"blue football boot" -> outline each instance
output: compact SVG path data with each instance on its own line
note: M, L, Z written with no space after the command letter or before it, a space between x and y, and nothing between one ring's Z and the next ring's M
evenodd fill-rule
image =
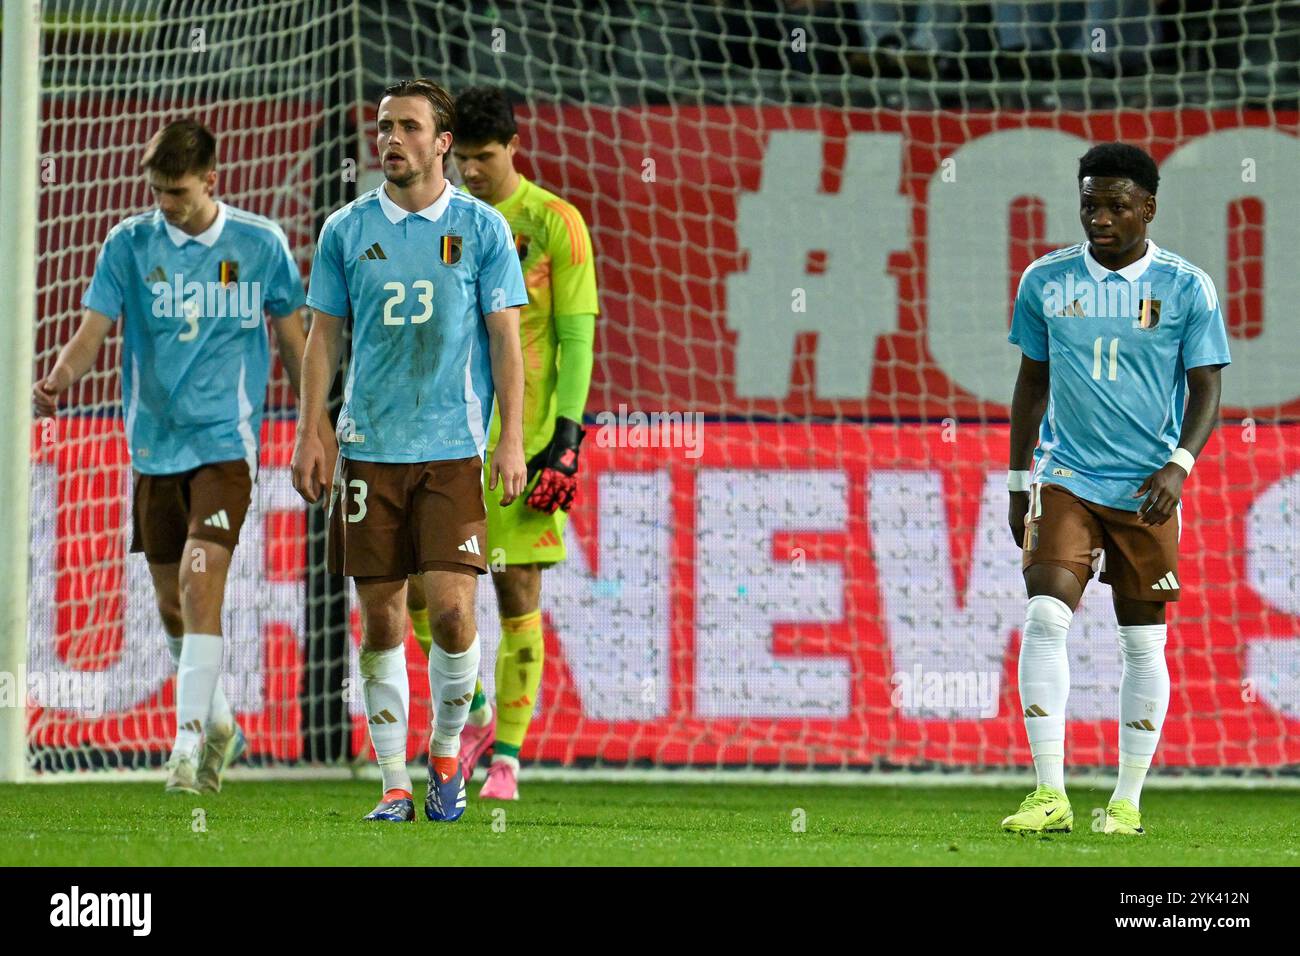
M387 794L395 792L390 790L374 809L362 819L369 821L396 822L413 822L415 818L413 799L408 796L399 796L389 799Z
M427 819L434 822L453 822L461 817L467 804L466 783L459 760L454 757L437 760L430 758L428 773L428 790L425 803L425 811ZM449 761L455 761L455 771L450 775L436 768L435 763L445 764Z

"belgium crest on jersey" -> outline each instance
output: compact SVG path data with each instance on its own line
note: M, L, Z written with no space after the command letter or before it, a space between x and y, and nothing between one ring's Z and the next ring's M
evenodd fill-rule
M526 260L530 249L530 237L524 234L519 234L515 236L515 245L518 257L521 263Z
M230 260L220 261L219 274L219 280L222 285L231 285L238 282L239 265L237 261Z
M1161 305L1161 300L1142 299L1139 305L1139 312L1138 327L1144 329L1152 329L1156 327L1160 319Z
M447 265L455 265L460 261L462 253L462 236L448 234L441 237L440 244L440 257L442 262Z

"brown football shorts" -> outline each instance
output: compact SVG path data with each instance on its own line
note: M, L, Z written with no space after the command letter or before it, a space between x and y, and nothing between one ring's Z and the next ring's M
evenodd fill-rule
M1137 512L1118 509L1086 501L1060 485L1037 483L1031 486L1022 557L1022 570L1041 563L1069 568L1085 588L1095 569L1100 568L1099 581L1110 585L1118 596L1141 601L1177 601L1182 593L1177 571L1178 545L1181 528L1181 506L1172 518L1157 527L1141 523Z
M483 464L479 457L417 463L379 463L338 457L329 503L328 544L328 571L354 577L400 578L417 572L442 569L476 575L486 573L486 516L482 485Z
M166 564L180 562L187 538L210 541L234 551L251 501L252 477L246 460L232 460L206 464L182 473L159 475L134 473L132 533L131 552L144 552L149 563Z

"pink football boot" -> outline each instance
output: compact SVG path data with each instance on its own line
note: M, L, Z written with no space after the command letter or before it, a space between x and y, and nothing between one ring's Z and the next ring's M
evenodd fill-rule
M487 778L479 794L479 799L508 800L519 800L516 772L510 764L504 761L496 761L491 764L487 774Z
M461 732L461 743L459 758L466 782L470 781L479 760L495 740L496 713L494 708L492 719L482 728L467 722Z

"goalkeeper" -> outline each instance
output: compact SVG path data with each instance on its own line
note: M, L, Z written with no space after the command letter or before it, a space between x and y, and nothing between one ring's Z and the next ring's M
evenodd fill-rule
M529 483L526 494L503 508L499 491L486 491L488 561L498 601L502 632L495 668L495 708L478 683L462 738L461 759L467 778L488 747L494 748L492 760L480 798L518 800L519 756L531 719L542 677L544 650L540 597L542 569L565 559L564 526L576 493L579 452L584 433L581 422L591 378L597 293L590 237L582 216L574 206L521 176L513 166L520 142L510 102L502 90L478 87L464 90L456 101L457 118L452 151L467 190L475 197L493 205L509 222L527 287L528 303L521 311L520 328L525 369L523 430ZM417 640L428 654L430 627L421 589L409 587L408 604ZM500 420L493 417L487 461L497 442Z

